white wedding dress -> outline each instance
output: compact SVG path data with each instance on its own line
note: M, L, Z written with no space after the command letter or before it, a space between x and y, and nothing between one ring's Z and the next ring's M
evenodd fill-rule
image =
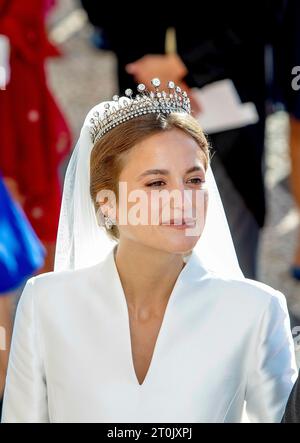
M32 278L27 282L18 307L4 399L3 422L91 422L122 423L240 422L245 400L249 419L253 422L279 422L297 374L293 344L285 298L281 293L261 283L245 279L227 279L208 271L193 252L179 276L169 299L148 372L142 386L138 382L133 365L127 304L117 269L112 248L104 260L87 268L43 274Z

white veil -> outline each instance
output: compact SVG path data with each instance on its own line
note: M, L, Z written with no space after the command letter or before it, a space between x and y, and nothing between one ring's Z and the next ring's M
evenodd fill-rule
M115 245L116 241L110 239L102 226L99 226L94 207L90 194L90 156L93 145L90 133L90 120L96 110L101 116L105 111L104 105L108 103L113 104L113 102L102 102L90 110L86 117L77 143L70 159L65 176L55 256L54 272L91 266L103 260ZM203 232L194 249L204 267L231 278L244 278L238 262L231 235L217 186L210 165L206 174L206 181L209 194L209 200L206 220Z

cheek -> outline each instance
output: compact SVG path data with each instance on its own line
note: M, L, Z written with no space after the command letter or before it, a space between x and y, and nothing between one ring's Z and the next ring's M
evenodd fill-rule
M148 220L149 224L153 225L157 225L161 222L160 217L160 215L162 211L162 203L161 199L151 197L151 192L147 193L147 200Z
M207 212L209 201L209 194L207 190L205 190L204 193L204 215L206 218Z
M120 228L129 232L133 229L137 230L146 228L147 232L150 232L151 228L155 229L161 222L162 212L170 208L170 216L172 213L172 207L175 205L172 199L167 199L157 198L157 194L145 191L143 194L143 198L138 198L134 201L127 201L131 191L128 190L127 194L120 199L120 203L117 204L117 220L120 225ZM187 203L182 202L182 213L186 216L191 216L196 217L200 226L204 225L206 217L208 205L208 191L205 189L199 189L193 191L186 200ZM164 216L167 218L168 213Z
M201 190L198 190L196 194L193 197L193 216L196 217L198 226L201 232L204 228L207 213L208 205L208 191L205 189Z
M130 232L134 229L135 230L145 228L151 224L151 213L154 218L154 225L159 211L156 206L151 204L151 194L141 189L127 187L126 192L119 193L119 200L117 206L117 220L123 232Z

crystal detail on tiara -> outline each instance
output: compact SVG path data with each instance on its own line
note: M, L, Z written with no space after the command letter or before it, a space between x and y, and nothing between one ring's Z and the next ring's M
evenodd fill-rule
M191 114L191 109L190 100L186 91L184 91L171 80L167 84L169 92L158 90L161 83L158 78L153 78L151 83L155 90L147 91L145 84L139 84L137 88L138 92L133 98L133 91L128 88L125 92L125 97L118 97L116 94L113 98L113 102L104 104L104 112L101 116L98 111L93 112L93 117L90 121L90 134L94 145L98 139L115 127L124 122L139 116L153 113L164 114L169 114L173 112L177 112Z
M125 95L129 97L131 97L133 93L133 91L129 88L125 90Z
M138 91L140 92L144 92L146 88L147 87L143 84L139 84L137 88Z
M159 79L157 78L155 78L151 80L152 85L157 88L158 87L159 87L161 83Z

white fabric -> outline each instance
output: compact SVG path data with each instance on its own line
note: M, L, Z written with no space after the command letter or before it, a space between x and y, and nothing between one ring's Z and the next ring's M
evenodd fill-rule
M4 35L0 34L0 89L5 89L8 84L10 80L10 45L8 37Z
M247 414L252 422L280 422L290 392L297 375L293 343L285 299L282 294L263 284L246 279L236 280L222 278L205 270L194 250L180 274L170 297L148 372L142 386L138 383L133 366L127 306L112 249L105 260L93 266L75 270L44 274L31 278L27 283L18 307L11 351L4 399L3 422L90 422L127 423L237 422L241 421L244 399L247 403Z
M55 259L54 271L83 268L95 264L104 258L116 243L108 237L104 229L99 227L90 195L90 155L93 145L90 135L90 120L96 110L101 116L105 110L105 104L115 105L115 102L102 102L90 110L86 117L81 130L80 136L68 165L64 182L63 196L58 231ZM223 207L211 168L209 167L205 177L209 194L209 202L206 223L201 237L194 249L204 266L216 272L220 272L224 275L238 278L244 276L239 266L232 239ZM120 101L129 99L121 96Z

